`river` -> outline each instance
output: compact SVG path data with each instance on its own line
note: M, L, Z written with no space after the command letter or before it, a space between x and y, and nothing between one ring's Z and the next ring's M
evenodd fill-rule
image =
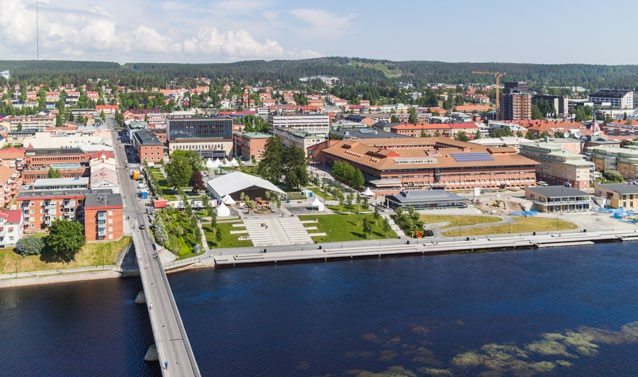
M409 257L252 267L220 270L195 270L168 276L203 376L368 376L372 373L413 376L530 375L563 376L634 376L638 342L638 253L633 243L614 243L595 246L419 257ZM160 376L156 364L141 361L152 336L145 308L132 303L140 285L137 279L122 279L0 290L2 376Z

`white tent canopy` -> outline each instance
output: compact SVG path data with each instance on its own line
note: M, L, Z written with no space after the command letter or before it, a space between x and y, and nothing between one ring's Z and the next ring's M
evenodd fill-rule
M212 161L214 160L208 159L207 160L205 165L207 169L212 169L216 167L214 162Z
M282 195L286 195L283 191L270 182L259 177L240 172L232 172L227 174L221 175L211 180L207 181L208 192L212 193L213 197L221 199L228 194L240 193L242 191L254 186Z
M218 217L226 217L230 216L230 210L222 201L219 206L217 206L215 210Z
M228 194L227 194L222 198L222 202L227 205L232 205L236 204L236 201Z
M375 194L368 186L365 191L360 194L366 196L372 197L370 196L375 196Z
M314 208L317 208L318 211L324 211L325 207L323 203L319 200L319 198L315 196L314 200L311 205L313 209Z
M219 168L222 164L220 160L218 159L213 159L213 163L212 161L213 166L211 167L215 168Z

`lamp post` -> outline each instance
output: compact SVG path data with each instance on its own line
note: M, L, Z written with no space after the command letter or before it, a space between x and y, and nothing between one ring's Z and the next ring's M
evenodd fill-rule
M18 273L18 262L16 262L15 265L15 273L17 279Z

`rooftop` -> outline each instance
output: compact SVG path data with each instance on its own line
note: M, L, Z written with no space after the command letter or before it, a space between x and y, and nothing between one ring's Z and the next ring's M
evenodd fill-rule
M454 193L443 190L420 190L418 191L404 191L398 194L389 196L390 199L404 204L415 203L431 202L454 201L465 201L465 199Z
M596 185L605 189L617 192L621 194L638 194L638 185L632 184L618 183L615 183L611 184L602 184Z
M586 196L590 196L590 194L575 188L573 188L562 186L547 186L543 187L530 187L527 189L542 196L549 197L563 197Z
M76 186L80 185L88 187L89 181L89 177L78 177L74 178L49 178L37 179L33 182L32 186L36 188L41 187L49 187L72 186Z
M141 145L146 146L151 146L156 145L161 146L163 145L159 140L155 134L151 131L147 129L142 129L135 132L133 136Z
M235 135L242 136L251 139L260 139L271 138L272 136L273 135L265 133L257 132L241 132L243 133L236 132Z
M86 194L85 208L115 207L122 207L123 205L122 196L119 194L115 194L103 192L94 192Z

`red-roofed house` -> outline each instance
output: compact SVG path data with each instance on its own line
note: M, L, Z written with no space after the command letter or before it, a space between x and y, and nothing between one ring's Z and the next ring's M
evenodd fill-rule
M106 114L112 114L116 112L118 108L118 105L96 105L95 109L96 109L97 112L103 111Z
M22 211L18 210L0 210L0 247L15 246L18 240L22 239L23 233L23 220Z

